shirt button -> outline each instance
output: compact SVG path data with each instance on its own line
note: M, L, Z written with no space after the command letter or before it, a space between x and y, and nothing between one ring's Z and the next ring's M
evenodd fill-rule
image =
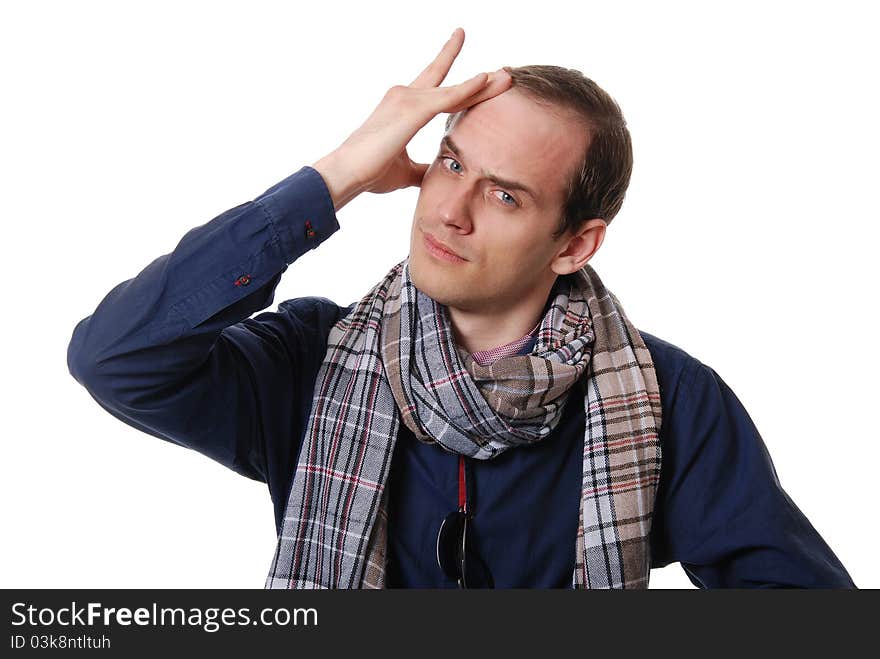
M250 282L250 275L245 274L239 277L234 283L237 286L247 286Z

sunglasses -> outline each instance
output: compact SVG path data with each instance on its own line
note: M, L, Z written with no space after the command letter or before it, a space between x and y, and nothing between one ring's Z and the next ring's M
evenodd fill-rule
M446 575L457 583L459 588L494 588L494 580L485 562L467 543L468 529L473 513L468 501L466 482L470 474L466 467L464 456L459 456L459 508L445 517L439 528L436 546L436 553L438 565Z

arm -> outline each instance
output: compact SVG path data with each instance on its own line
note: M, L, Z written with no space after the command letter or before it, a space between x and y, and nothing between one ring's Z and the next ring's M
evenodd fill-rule
M306 166L251 201L235 207L186 233L173 251L154 260L134 278L118 284L103 299L92 314L77 323L68 347L68 369L106 411L139 430L200 452L250 478L267 480L262 414L289 415L304 346L290 344L294 339L305 340L316 319L292 317L289 311L247 318L272 303L276 286L288 265L340 229L330 196L318 172ZM314 234L306 232L308 221Z
M702 588L755 588L766 587L855 588L855 584L835 554L783 489L766 446L742 403L713 369L690 357L688 380L668 421L657 507L659 567L678 560L691 582Z
M507 72L479 75L459 85L439 87L463 44L464 32L458 28L432 63L409 86L393 86L364 124L332 153L284 180L257 199L231 209L186 234L172 253L157 258L136 277L111 289L92 315L77 324L68 348L68 370L108 412L138 429L199 451L249 477L263 480L282 473L276 460L268 470L264 427L269 419L291 431L290 420L276 416L290 414L291 402L313 393L295 391L298 379L309 380L300 363L309 346L325 345L334 305L313 304L305 315L293 306L249 320L249 315L271 303L282 273L297 257L316 246L339 228L334 213L361 192L383 193L418 184L427 166L411 162L405 149L412 137L438 113L458 111L507 90L512 82Z

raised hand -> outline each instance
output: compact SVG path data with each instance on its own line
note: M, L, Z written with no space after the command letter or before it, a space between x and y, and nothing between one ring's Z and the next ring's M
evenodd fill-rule
M408 86L397 85L389 89L378 106L362 125L344 141L342 145L313 165L327 183L336 211L361 192L385 193L402 188L419 185L428 165L412 162L405 148L415 134L438 114L457 112L506 91L511 86L511 78L503 69L490 73L481 73L460 84L440 87L462 47L465 37L463 28L457 28L435 58Z

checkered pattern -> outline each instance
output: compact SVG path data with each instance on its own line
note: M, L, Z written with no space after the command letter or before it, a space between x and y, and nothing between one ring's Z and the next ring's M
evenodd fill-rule
M487 350L471 353L474 360L479 364L483 366L489 365L502 358L518 354L531 339L540 326L540 320L529 333L519 339L507 344Z
M589 265L574 274L558 277L530 355L508 356L485 366L455 343L447 310L412 285L408 259L398 264L331 329L326 353L315 384L311 414L265 588L384 588L387 539L387 480L400 422L405 423L418 440L478 459L491 459L510 449L540 441L558 424L570 393L585 406L583 484L572 581L574 588L647 588L650 568L648 540L661 459L659 432L661 421L660 393L650 353L618 301Z

